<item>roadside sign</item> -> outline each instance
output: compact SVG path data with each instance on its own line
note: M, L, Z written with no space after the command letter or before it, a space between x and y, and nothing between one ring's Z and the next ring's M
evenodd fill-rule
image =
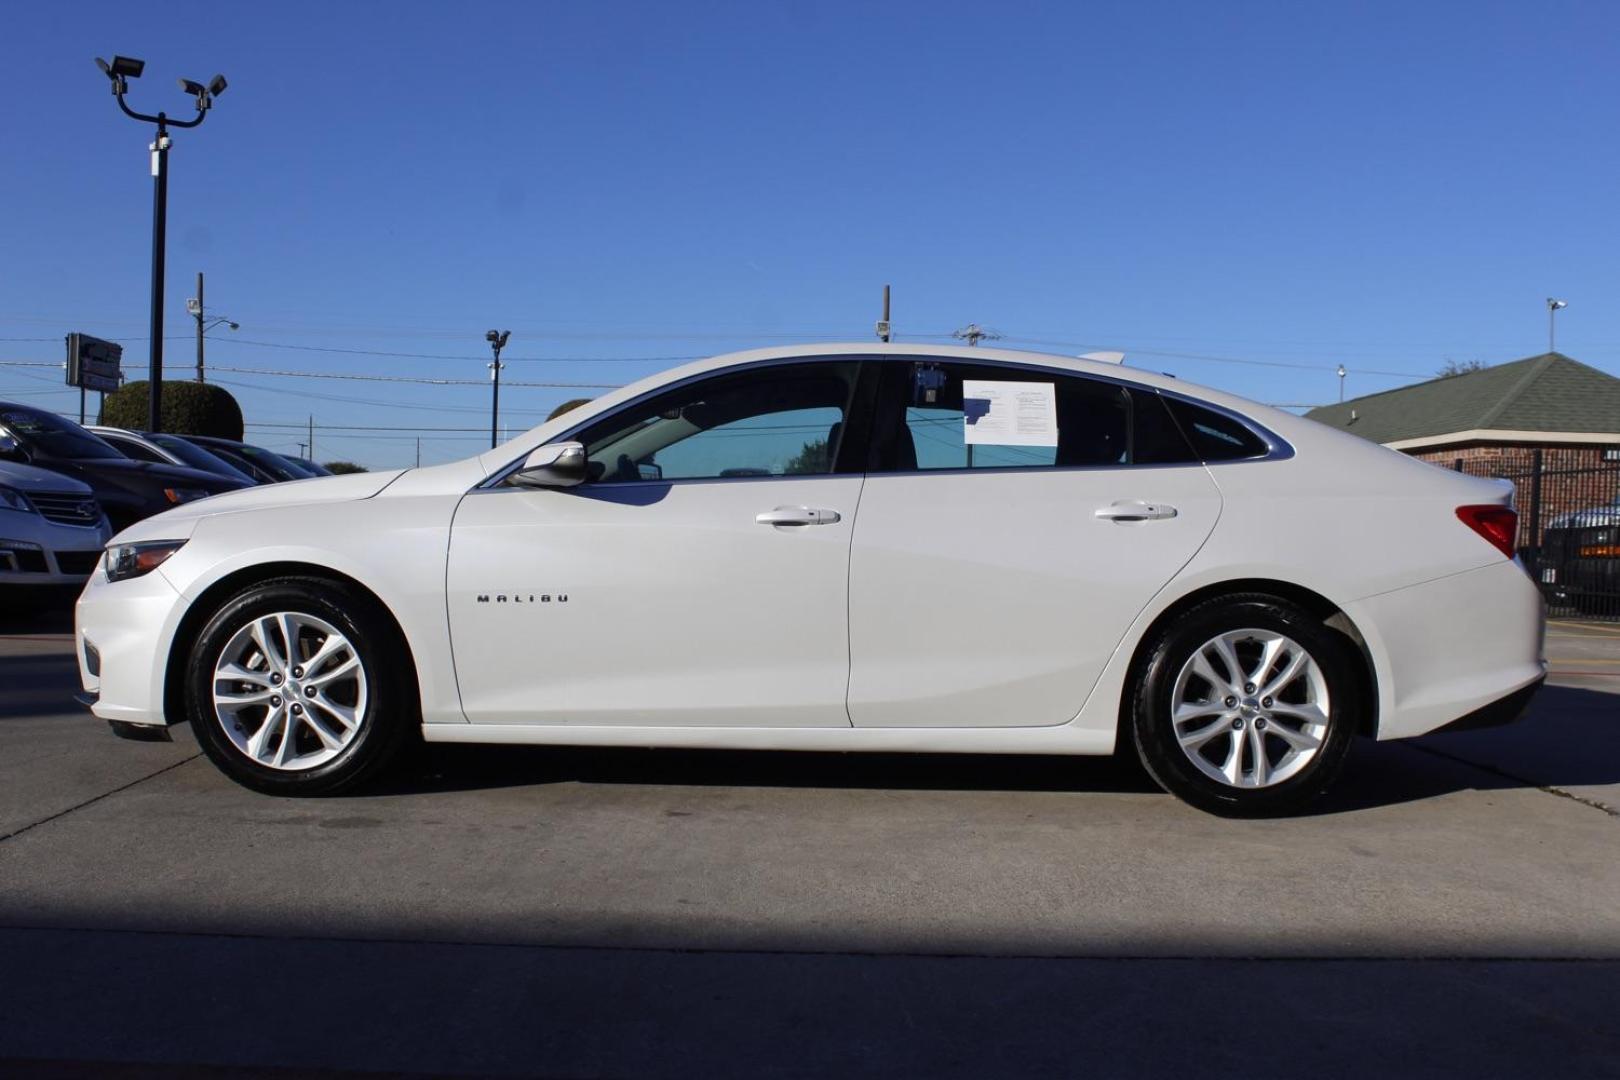
M84 334L72 333L67 336L67 384L87 390L110 392L118 390L121 384L121 357L122 349L120 345Z

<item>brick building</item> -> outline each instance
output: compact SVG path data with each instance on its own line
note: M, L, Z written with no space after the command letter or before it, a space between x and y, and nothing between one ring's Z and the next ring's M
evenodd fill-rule
M1620 379L1555 352L1458 375L1444 377L1311 410L1306 416L1436 464L1478 475L1507 477L1519 484L1522 525L1521 546L1536 544L1536 529L1563 514L1612 502L1620 496ZM1534 478L1538 522L1530 521L1530 478Z

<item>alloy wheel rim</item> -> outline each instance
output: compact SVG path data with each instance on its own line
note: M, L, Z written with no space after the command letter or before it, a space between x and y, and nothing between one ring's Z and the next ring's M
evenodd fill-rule
M1319 753L1328 733L1331 705L1326 678L1315 658L1293 639L1275 631L1249 628L1225 632L1210 639L1191 653L1174 682L1170 708L1175 739L1188 759L1201 773L1227 787L1257 790L1279 784L1300 773Z
M334 625L306 613L285 611L255 617L237 630L222 650L215 666L212 688L215 719L236 750L255 764L282 771L302 771L315 768L333 759L352 743L363 725L368 698L367 673L353 644Z

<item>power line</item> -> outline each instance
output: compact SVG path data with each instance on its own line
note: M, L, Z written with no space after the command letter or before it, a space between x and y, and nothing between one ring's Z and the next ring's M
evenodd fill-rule
M363 398L304 390L294 390L231 379L216 379L212 382L221 385L249 389L259 392L295 396L300 398L365 405L377 407L437 412L455 412L484 413L484 408L477 406L399 402ZM507 409L507 413L515 415L543 415L547 410L521 409Z
M288 370L216 366L211 370L243 374L306 378L448 386L458 385L485 386L485 380L370 374L296 371ZM507 385L536 388L600 389L616 389L620 384L597 384L566 382L512 382Z
M461 354L433 354L274 343L233 337L229 339L229 344L299 351L414 359L459 360L487 362L484 357ZM706 358L700 355L676 356L604 357L600 356L580 357L505 357L502 363L666 363L691 361Z

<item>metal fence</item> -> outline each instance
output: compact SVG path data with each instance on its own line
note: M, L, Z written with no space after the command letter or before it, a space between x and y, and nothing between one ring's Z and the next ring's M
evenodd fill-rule
M1521 559L1546 596L1550 614L1582 616L1620 621L1620 461L1573 465L1547 459L1541 449L1535 449L1524 464L1457 461L1455 468L1471 474L1498 477L1513 481L1517 490L1516 505L1520 516L1518 546Z

